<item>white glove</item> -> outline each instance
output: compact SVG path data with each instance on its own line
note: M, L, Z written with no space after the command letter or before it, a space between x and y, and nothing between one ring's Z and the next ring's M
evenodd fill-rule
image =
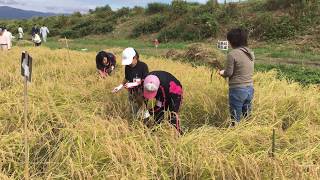
M162 102L160 101L156 101L156 106L161 107L162 107Z
M138 82L133 82L131 83L127 83L125 84L125 88L130 88L128 89L133 88L140 85L139 84Z
M111 66L111 70L114 70L116 68L113 66Z
M219 72L220 75L224 75L225 70L222 70L220 71Z
M120 84L120 85L114 88L112 92L112 93L116 93L122 89L123 88L123 84Z
M145 119L150 117L151 116L148 110L145 110L143 118Z
M136 78L132 80L134 81L132 82L135 82L139 84L140 86L141 82L141 79L140 78Z

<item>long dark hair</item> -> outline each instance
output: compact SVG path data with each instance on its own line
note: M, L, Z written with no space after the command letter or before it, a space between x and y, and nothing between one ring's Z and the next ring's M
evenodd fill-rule
M137 60L139 60L139 54L137 50L135 48L134 50L136 54Z
M106 52L104 51L100 51L96 56L96 62L98 62L102 64L103 63L103 59L106 57L108 57Z

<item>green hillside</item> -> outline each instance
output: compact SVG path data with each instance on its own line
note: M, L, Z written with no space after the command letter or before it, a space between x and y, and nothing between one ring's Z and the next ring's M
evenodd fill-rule
M246 1L239 3L218 4L211 0L205 4L191 3L175 0L171 4L153 3L149 4L146 8L139 7L129 8L124 8L114 11L107 5L103 7L98 7L86 14L75 13L69 16L60 16L44 18L36 18L26 21L6 21L0 23L8 26L14 32L20 23L29 32L33 24L45 24L51 29L52 35L71 38L77 38L89 35L95 35L100 34L107 35L111 35L115 37L121 36L122 38L155 37L159 38L162 42L167 41L184 41L207 40L213 39L219 37L224 37L227 30L232 27L240 26L249 29L252 38L258 41L291 39L312 34L317 41L320 38L317 32L317 28L320 21L320 2L315 0L284 0Z
M65 43L60 38L75 39L70 44L70 48L75 50L88 49L92 51L116 47L124 48L128 46L135 46L141 53L153 56L167 56L169 51L188 51L187 47L194 42L199 42L214 47L217 40L225 39L225 35L230 28L237 27L244 27L250 31L250 47L254 49L257 57L257 71L276 69L286 78L306 84L320 84L319 72L320 62L320 2L316 0L252 0L233 3L219 4L212 0L204 4L174 1L170 4L152 3L146 7L122 8L118 10L112 10L110 6L98 7L87 14L75 13L69 16L59 16L44 18L36 18L25 21L16 20L0 22L0 25L6 25L15 35L18 25L23 26L26 32L30 32L34 24L40 25L44 24L49 27L51 40L45 45L55 49L66 48ZM157 51L153 46L152 42L157 37L161 43Z

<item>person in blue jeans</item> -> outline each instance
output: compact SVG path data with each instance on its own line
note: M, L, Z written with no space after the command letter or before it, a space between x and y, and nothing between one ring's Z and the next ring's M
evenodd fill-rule
M254 53L248 47L248 35L247 31L239 28L237 28L229 31L227 35L227 39L231 45L233 50L228 53L225 68L224 70L220 70L219 73L221 76L229 79L229 102L231 117L233 121L232 124L233 125L240 122L241 116L245 118L249 115L252 109L252 103L254 95L253 79L254 67Z

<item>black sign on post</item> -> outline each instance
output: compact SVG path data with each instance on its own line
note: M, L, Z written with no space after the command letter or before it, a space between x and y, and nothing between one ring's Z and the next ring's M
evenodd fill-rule
M27 78L28 81L31 82L32 70L32 58L25 50L23 53L22 51L21 62L21 75Z

